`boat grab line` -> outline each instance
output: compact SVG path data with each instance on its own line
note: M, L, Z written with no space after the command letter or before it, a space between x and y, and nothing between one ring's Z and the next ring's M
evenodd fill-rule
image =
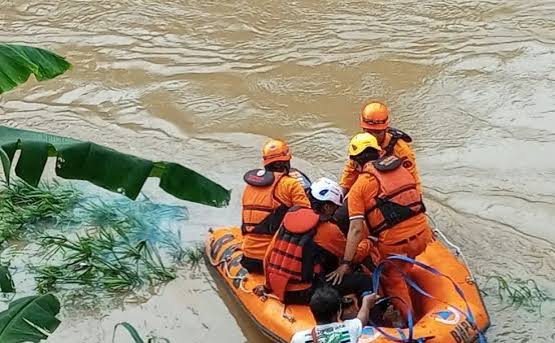
M439 230L435 221L430 215L426 214L427 218L432 222L433 228L433 232L437 235L449 246L454 250L456 257L460 257L466 268L469 275L466 281L469 283L477 283L472 272L469 267L467 260L460 247L449 241L445 234Z

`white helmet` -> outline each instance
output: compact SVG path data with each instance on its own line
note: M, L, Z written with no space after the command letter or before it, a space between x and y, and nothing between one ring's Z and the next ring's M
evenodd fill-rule
M310 189L311 195L316 199L320 201L330 201L339 206L341 206L343 202L343 192L341 188L338 183L327 178L323 177L312 183Z

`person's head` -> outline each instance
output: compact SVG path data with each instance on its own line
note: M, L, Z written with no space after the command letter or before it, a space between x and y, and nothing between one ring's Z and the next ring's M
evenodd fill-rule
M343 191L337 182L323 177L311 184L310 189L309 196L311 203L311 207L319 214L330 217L334 214L338 207L342 205L343 201Z
M349 158L357 163L361 168L370 161L378 160L380 157L381 148L376 138L372 134L366 133L359 133L352 138L349 144Z
M290 169L290 161L292 156L289 148L286 142L279 140L275 139L271 139L263 146L262 153L264 166L266 170L276 172L283 172L287 173Z
M385 138L386 132L389 126L389 111L388 107L384 104L380 102L369 102L363 106L360 115L360 126L364 131L373 135L377 138L378 143L382 144Z
M310 300L309 307L318 325L337 322L341 316L342 304L341 297L337 290L329 286L324 286L316 289Z

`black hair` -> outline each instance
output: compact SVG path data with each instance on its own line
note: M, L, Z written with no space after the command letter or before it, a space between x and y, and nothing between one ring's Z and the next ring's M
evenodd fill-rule
M350 159L356 162L362 166L363 165L370 161L376 160L380 158L380 154L379 151L371 147L367 147L367 148L357 155L355 156L350 156Z
M266 171L285 173L289 173L290 169L291 169L290 162L291 161L275 161L265 166Z
M312 194L309 187L309 191L308 189L307 194L312 209L318 213L322 213L323 209L323 208L326 204L330 204L336 206L336 204L331 201L322 201L318 199L315 198Z
M310 309L318 325L319 324L328 324L337 320L337 315L341 308L341 297L337 290L329 286L325 286L316 289L310 300Z

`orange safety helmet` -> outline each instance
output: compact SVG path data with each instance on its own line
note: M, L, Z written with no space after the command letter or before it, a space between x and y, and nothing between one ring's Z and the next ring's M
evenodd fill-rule
M363 106L360 115L360 124L361 128L365 129L376 130L386 130L389 125L389 111L388 107L384 104L380 102L370 102Z
M290 161L292 156L289 147L286 142L281 140L273 139L266 143L263 147L262 151L263 159L264 166L277 161Z

